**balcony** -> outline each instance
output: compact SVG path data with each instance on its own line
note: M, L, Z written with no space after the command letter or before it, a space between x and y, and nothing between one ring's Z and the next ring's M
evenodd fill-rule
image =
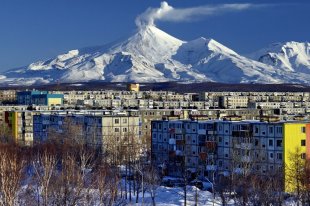
M241 143L240 146L241 149L252 149L253 148L253 144L251 143Z
M198 131L198 135L206 135L206 130L204 129L199 129Z
M174 134L182 134L183 130L180 128L169 128L169 133Z
M176 140L176 145L185 145L185 140Z
M205 142L205 146L206 146L208 150L215 150L217 147L217 145L215 141L207 141Z
M217 166L215 165L206 165L206 170L209 171L216 171L217 170Z
M176 151L169 151L169 156L170 158L174 158L176 155Z
M242 130L240 131L232 131L232 136L235 137L249 137L253 136L253 133L251 131L247 130Z
M207 131L207 134L210 135L215 135L216 133L216 131Z
M175 153L177 156L183 156L184 155L183 151L179 150L176 150Z
M170 138L169 140L169 144L176 144L176 140L174 138Z
M251 162L252 161L250 156L242 156L241 159L242 162Z
M206 152L202 152L200 153L199 154L199 158L204 161L207 159L207 153Z

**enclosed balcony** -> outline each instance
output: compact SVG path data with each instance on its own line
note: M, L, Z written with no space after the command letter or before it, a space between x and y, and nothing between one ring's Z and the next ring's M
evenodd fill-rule
M213 151L217 149L217 145L216 141L207 141L206 140L205 145L209 151L210 150Z
M206 165L206 170L209 171L216 171L217 170L217 166L215 165Z

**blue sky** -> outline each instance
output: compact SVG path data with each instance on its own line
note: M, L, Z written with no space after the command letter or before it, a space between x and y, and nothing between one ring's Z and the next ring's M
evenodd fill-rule
M35 61L49 58L72 49L90 46L101 45L130 35L136 30L135 18L149 7L160 7L160 1L150 0L29 0L2 0L0 8L0 71L26 65ZM227 3L236 3L265 4L262 6L238 11L219 13L215 15L205 16L185 21L175 22L157 21L156 25L161 29L174 36L183 40L192 40L201 36L214 39L242 54L246 54L266 46L272 42L297 41L310 41L310 1L306 0L268 0L250 0L246 1L220 0L167 0L168 4L175 8L185 8Z

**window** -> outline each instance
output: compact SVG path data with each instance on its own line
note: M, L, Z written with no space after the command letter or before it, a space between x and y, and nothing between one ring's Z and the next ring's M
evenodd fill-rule
M176 139L178 140L182 140L182 138L183 140L182 135L176 135Z
M255 146L258 146L259 142L259 140L257 139L255 139Z
M119 119L115 119L114 122L115 124L119 124Z
M305 127L301 127L301 132L304 133L306 132L306 128Z
M282 140L277 140L276 143L277 148L278 147L282 147Z
M122 123L126 124L127 123L127 119L125 118L123 118L122 121Z
M274 156L273 152L270 152L269 154L269 158L272 159L274 158Z
M160 122L158 125L158 129L161 130L162 128L162 124Z
M223 128L222 127L222 125L219 125L218 129L219 129L220 132Z
M306 153L302 153L301 155L301 159L305 159L306 157Z
M127 128L123 128L123 132L127 132Z
M186 138L189 143L191 140L191 136L189 135L187 135Z
M192 124L192 131L195 132L196 132L196 125L194 124Z
M271 148L273 145L273 140L271 139L269 139L269 142L268 144Z
M273 127L269 127L269 133L273 133Z
M115 128L114 130L115 132L119 132L120 131L119 128Z
M306 146L306 140L301 140L301 146Z
M282 160L282 153L277 153L277 160Z
M259 131L259 129L256 125L255 127L255 133L257 134Z

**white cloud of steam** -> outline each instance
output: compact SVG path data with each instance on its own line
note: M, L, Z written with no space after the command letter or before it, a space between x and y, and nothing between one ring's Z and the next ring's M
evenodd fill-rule
M225 12L232 11L240 11L259 6L260 5L256 5L247 3L239 4L223 4L215 5L203 6L188 8L184 8L178 9L174 8L164 1L161 4L160 8L149 8L143 13L136 18L136 25L139 27L146 25L154 25L155 21L157 20L174 22L189 21L195 18L201 17L221 14Z

